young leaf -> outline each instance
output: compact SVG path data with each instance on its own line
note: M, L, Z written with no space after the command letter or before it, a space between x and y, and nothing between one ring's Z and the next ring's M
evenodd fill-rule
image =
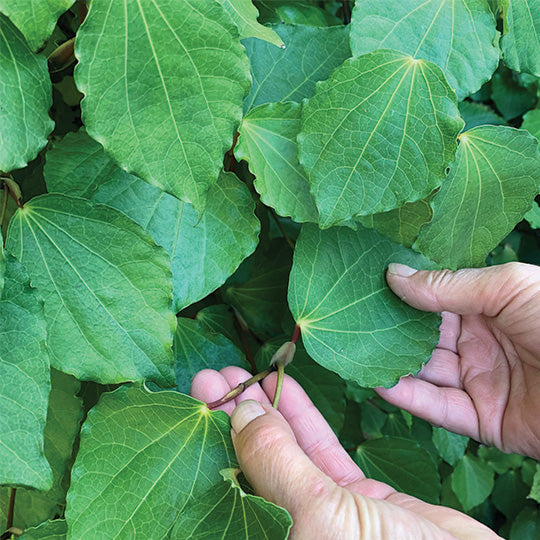
M10 21L0 13L0 71L2 75L2 83L0 87L0 166L0 171L8 172L14 169L21 168L36 157L38 153L47 143L47 137L53 129L54 123L47 113L52 104L52 87L48 72L46 58L33 54L23 37Z
M351 20L351 46L354 55L358 56L379 49L394 49L437 64L444 72L448 81L460 100L477 91L491 76L497 67L499 60L498 34L494 17L486 0L427 0L421 3L416 0L407 0L397 3L392 0L360 0L355 3Z
M203 326L198 321L180 317L177 321L177 327L173 343L173 351L175 356L176 388L179 392L189 393L192 378L199 371L203 369L212 369L219 370L229 365L239 366L249 370L250 367L241 351L225 336L205 330Z
M47 491L38 491L33 489L17 488L16 501L13 522L14 526L23 529L37 525L46 520L62 514L67 489L66 482L66 472L73 453L74 440L78 434L83 413L82 400L74 396L80 388L79 382L73 377L53 369L51 373L52 385L49 400L46 424L44 434L44 444L45 456L52 469L53 477L53 487ZM0 529L4 524L4 519L7 515L7 510L9 502L9 489L4 488L0 490Z
M441 483L437 469L427 452L418 443L407 439L383 437L366 441L357 448L354 459L367 477L387 483L399 491L403 492L434 504L439 502Z
M124 168L134 172L150 183L193 205L199 213L204 209L206 190L217 181L225 151L231 147L234 133L241 119L242 101L249 88L248 60L238 38L238 31L230 16L220 4L212 0L197 0L196 6L187 0L180 0L172 3L166 0L92 0L87 18L77 34L76 55L79 61L75 73L78 89L86 95L82 102L82 116L89 134L104 145L105 149Z
M321 231L315 225L305 224L296 245L290 280L288 299L293 316L302 329L303 341L307 351L317 362L347 379L352 379L364 386L390 386L405 374L418 371L430 357L438 339L439 315L415 310L399 300L386 285L384 274L389 262L401 262L419 268L433 268L432 264L423 257L395 243L373 231L361 227L356 232L342 227Z
M50 489L53 481L51 469L44 455L44 433L50 388L49 359L46 348L47 333L43 316L43 302L31 285L24 267L9 255L6 261L6 275L4 288L0 300L0 408L2 412L0 416L0 461L3 465L0 469L0 484L24 485L43 490Z
M51 34L60 15L69 9L75 0L0 0L0 12L8 16L21 32L24 36L29 46L33 50L37 50Z
M305 167L320 214L320 226L326 228L355 216L384 212L425 197L443 181L446 167L453 160L457 145L456 138L463 125L458 112L455 94L448 85L440 68L433 64L395 51L379 50L348 61L333 72L330 78L318 86L314 94L302 108L302 128L298 136L300 162Z
M239 129L240 135L234 154L238 160L247 160L251 171L256 177L254 185L261 196L263 203L274 208L279 215L292 218L295 222L318 222L318 213L314 199L310 192L306 174L298 161L296 137L300 129L301 104L288 102L286 103L273 103L256 107L245 116Z
M449 175L432 201L433 220L422 228L414 247L431 259L450 269L483 265L486 257L523 217L531 207L534 198L540 187L540 164L537 141L526 131L502 126L482 126L462 134L456 160L451 166Z
M263 41L252 39L245 40L244 44L250 61L253 86L244 103L244 111L261 104L282 101L290 101L299 102L304 98L312 95L316 82L326 79L334 69L351 56L350 52L348 27L315 28L310 26L280 24L272 27L285 43L286 47L283 51Z
M504 26L504 34L501 40L501 46L506 65L515 71L529 73L540 77L540 5L539 1L521 0L501 0Z
M244 492L235 477L237 469L227 469L220 471L225 481L213 487L190 505L189 509L181 514L172 531L171 536L178 540L202 540L210 538L218 538L222 540L247 540L261 538L276 540L285 540L292 525L292 520L287 511L261 498ZM227 516L227 524L224 528L224 516Z
M260 225L254 214L254 202L246 186L232 173L221 173L217 183L208 194L206 211L200 219L193 207L173 197L116 167L103 151L102 147L81 131L76 134L70 134L48 153L45 174L48 190L57 192L91 198L97 202L109 205L123 212L149 232L156 243L164 247L172 261L174 307L175 313L206 296L222 284L237 268L244 259L254 251L257 245Z
M463 456L467 447L470 438L454 433L450 432L441 427L433 427L433 431L432 440L441 458L454 467Z
M171 347L175 318L171 308L172 288L169 258L163 249L156 245L143 229L117 210L77 198L54 194L48 194L33 199L17 212L10 224L7 247L27 268L32 281L39 289L45 300L45 316L48 327L48 341L52 365L81 379L107 383L148 379L164 387L174 384Z
M451 487L466 512L480 504L488 497L492 490L494 485L494 471L486 464L473 455L466 454L457 465L451 475Z
M45 522L34 528L25 530L23 534L19 536L19 540L66 540L67 536L67 525L65 520L59 520L49 521Z
M233 448L229 437L230 427L228 418L223 412L210 412L205 405L187 396L174 392L149 393L145 389L132 386L122 386L113 393L104 395L96 407L91 410L82 430L81 445L73 470L71 486L68 495L66 517L71 537L76 538L101 536L109 538L125 536L141 538L164 538L185 512L190 512L194 521L203 521L208 508L201 505L203 496L224 482L220 470L236 467ZM227 507L220 515L221 530L226 531L232 507ZM200 511L191 511L192 506L198 507Z
M238 27L241 39L253 37L270 43L276 46L284 48L284 44L280 37L270 28L262 25L257 22L258 10L253 4L251 0L218 0L230 15Z

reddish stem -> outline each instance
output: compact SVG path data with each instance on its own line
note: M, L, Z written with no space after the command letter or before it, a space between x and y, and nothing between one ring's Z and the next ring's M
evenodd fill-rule
M297 324L296 323L291 341L292 343L296 344L301 334L301 329L299 325Z

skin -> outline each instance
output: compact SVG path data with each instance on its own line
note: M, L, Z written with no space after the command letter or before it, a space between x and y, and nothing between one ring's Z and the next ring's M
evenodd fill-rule
M540 424L537 413L540 405L540 393L534 391L540 385L540 269L535 266L512 263L491 268L457 271L417 272L401 265L390 265L386 280L397 295L418 309L443 312L440 342L431 360L416 377L404 377L393 389L378 389L379 394L392 403L435 424L507 451L540 457ZM340 444L334 433L298 384L286 376L278 413L270 407L275 387L275 373L254 387L221 408L231 415L232 438L240 465L257 494L287 509L293 518L292 539L430 540L455 539L486 540L500 538L480 523L452 509L431 505L395 490L386 484L367 479ZM204 369L192 382L192 395L207 402L216 400L250 375L239 368L229 367L218 372Z

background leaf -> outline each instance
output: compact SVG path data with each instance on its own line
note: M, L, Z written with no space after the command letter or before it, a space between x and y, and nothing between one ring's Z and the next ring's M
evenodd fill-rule
M256 107L245 116L239 129L240 135L234 154L238 160L245 159L249 164L249 168L256 178L254 184L264 203L274 208L280 216L290 216L295 222L318 222L318 213L314 198L310 192L306 174L298 160L296 138L300 128L301 104L289 103L273 103Z
M386 437L366 441L359 445L353 458L367 477L384 482L400 491L434 504L438 504L441 486L438 472L436 467L429 455L417 442L401 438L391 438Z
M139 226L117 210L77 198L54 194L47 194L34 199L15 215L10 224L7 248L25 264L33 283L38 287L45 300L45 316L48 328L48 344L52 364L59 369L75 375L82 380L88 379L106 383L148 379L164 386L174 385L171 348L175 318L171 309L172 287L168 255Z
M285 44L286 49L279 49L265 42L255 39L246 39L244 43L250 62L253 86L244 103L244 110L248 110L260 104L283 101L299 102L304 98L312 95L316 82L326 79L334 69L351 56L349 41L348 27L317 28L309 26L280 24L271 27L281 38Z
M453 490L466 512L480 504L487 498L493 489L494 481L494 472L489 466L474 456L468 454L463 457L457 465L451 475L451 485Z
M193 205L198 212L204 208L205 192L217 181L224 152L231 147L234 132L241 119L242 100L249 90L248 60L238 40L238 30L223 7L213 0L198 0L195 7L187 0L172 3L167 0L93 0L87 18L77 34L76 55L79 61L75 73L77 86L85 95L82 104L83 119L89 134L104 145L105 149L124 168L134 172L150 183Z
M522 129L526 129L534 136L538 139L540 138L540 109L531 110L524 115L523 116L523 122L521 126Z
M325 228L358 215L366 215L390 210L425 197L442 182L446 166L453 160L456 147L455 138L464 124L458 113L455 95L446 82L440 68L429 62L417 60L396 51L378 50L372 53L347 61L333 72L330 78L319 85L314 94L304 105L302 111L302 127L298 137L300 162L308 173L309 180L320 214L320 225Z
M414 247L431 259L450 269L483 265L488 254L513 228L530 208L540 186L540 161L538 155L537 141L525 131L501 126L480 126L461 135L456 161L451 165L449 175L432 201L433 220L422 228Z
M47 335L43 315L43 303L36 290L31 287L28 275L22 265L8 255L6 263L6 272L5 283L0 300L0 407L2 411L0 418L0 463L4 464L0 469L0 484L24 485L44 490L50 489L53 480L50 467L44 455L44 433L50 388L49 361L46 346Z
M48 111L52 104L52 88L48 72L46 58L33 54L23 37L20 33L6 17L0 14L0 70L2 74L2 83L0 87L0 141L0 170L6 172L23 167L37 156L38 152L46 145L48 136L53 129L54 123L48 115Z
M441 458L454 467L463 456L469 442L469 438L449 431L441 427L433 427L433 433L432 440Z
M495 125L506 125L505 120L497 114L489 107L486 105L469 101L461 101L458 106L460 113L465 122L464 131L467 131L475 127L486 124Z
M303 341L307 351L318 363L347 379L351 379L364 386L391 386L403 375L417 371L429 359L438 339L439 315L415 310L399 300L386 285L384 274L389 262L401 262L419 268L433 268L432 264L421 256L393 242L373 231L361 228L356 232L341 227L322 231L313 225L303 225L296 247L290 281L288 299L293 316L301 328Z
M70 8L75 0L0 0L0 11L9 17L25 37L29 47L33 50L37 50L51 34L60 15Z
M358 56L379 49L392 49L436 63L444 72L449 84L455 91L460 100L477 91L491 76L497 67L499 60L498 35L494 18L485 0L427 0L420 3L416 0L407 0L397 3L391 0L360 0L355 3L351 20L351 45L354 55Z
M23 535L19 536L20 540L65 540L67 536L67 525L65 520L56 520L54 521L48 521L41 524L35 528L32 528L24 531Z

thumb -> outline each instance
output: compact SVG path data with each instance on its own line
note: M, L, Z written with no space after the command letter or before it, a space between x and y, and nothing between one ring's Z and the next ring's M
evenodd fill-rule
M247 400L240 403L231 416L233 443L241 469L257 494L287 509L290 513L296 525L299 518L305 514L305 508L313 507L316 499L323 500L334 491L339 490L338 486L315 466L298 445L291 428L279 412L267 405L262 405L256 401Z
M484 314L488 316L495 316L501 312L522 289L530 272L529 265L515 263L476 269L464 269L453 272L449 270L428 271L416 270L402 264L390 263L386 275L388 285L403 301L420 310L435 312L448 311L462 315L473 314Z

